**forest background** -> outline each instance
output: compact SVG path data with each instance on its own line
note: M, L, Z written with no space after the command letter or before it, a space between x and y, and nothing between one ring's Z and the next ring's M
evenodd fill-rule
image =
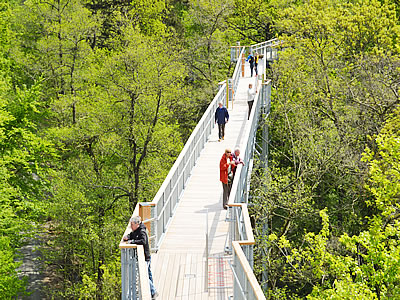
M0 0L0 295L5 299L29 297L33 283L21 273L22 249L28 244L37 243L44 277L40 289L43 298L100 299L118 299L120 295L120 254L117 245L137 201L151 201L198 120L216 92L218 82L227 79L234 69L229 59L229 47L239 41L244 46L277 37L284 42L279 57L269 72L273 85L272 111L267 121L270 129L270 153L268 170L259 167L252 179L252 218L257 237L255 261L257 275L270 299L392 299L400 297L400 253L399 236L400 168L399 53L400 49L399 0L312 0L308 1L178 0L46 0Z

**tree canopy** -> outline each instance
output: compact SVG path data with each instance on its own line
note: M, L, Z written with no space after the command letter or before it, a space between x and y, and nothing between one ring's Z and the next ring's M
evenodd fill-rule
M230 62L229 49L233 44L249 45L273 38L282 40L278 61L273 63L270 72L273 85L271 114L267 122L270 129L269 169L255 168L251 183L252 217L256 232L255 269L260 282L267 275L265 294L271 299L321 298L348 299L359 297L367 299L391 299L399 297L399 128L399 44L400 30L398 1L358 0L257 1L229 0L206 1L202 0L113 1L109 0L0 0L0 293L6 300L27 295L27 282L19 272L20 248L38 236L43 241L40 248L44 270L51 280L43 290L48 298L97 299L112 299L120 297L120 257L116 245L125 229L115 224L125 224L136 204L153 198L194 127L216 92L218 83L231 75L234 65Z

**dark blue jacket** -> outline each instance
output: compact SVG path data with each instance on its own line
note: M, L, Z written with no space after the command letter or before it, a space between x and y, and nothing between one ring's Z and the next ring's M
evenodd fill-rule
M219 124L225 124L229 119L229 115L227 110L225 106L224 106L221 108L218 106L215 113L215 121Z

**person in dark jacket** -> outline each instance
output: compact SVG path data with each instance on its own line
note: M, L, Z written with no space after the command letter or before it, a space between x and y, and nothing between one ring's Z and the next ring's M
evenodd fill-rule
M149 240L146 227L141 221L141 216L135 216L131 218L130 223L132 231L128 235L124 236L124 240L131 244L143 245L144 249L145 258L148 268L149 279L151 295L154 300L158 295L158 294L154 286L153 281L150 263L151 263L151 258L150 251Z
M251 77L253 77L253 71L255 60L254 56L253 56L251 52L248 57L247 56L246 61L248 61L250 65ZM257 73L257 70L256 71Z
M225 106L224 107L222 102L219 102L215 114L215 123L218 123L218 127L219 133L218 131L219 139L218 141L220 141L224 139L225 129L225 124L228 122L229 118L229 114L226 107Z
M260 56L257 52L255 52L254 59L254 64L255 76L259 75L258 74L258 63Z

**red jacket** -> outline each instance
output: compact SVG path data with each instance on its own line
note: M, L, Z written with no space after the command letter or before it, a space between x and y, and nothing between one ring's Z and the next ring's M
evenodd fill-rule
M230 163L229 165L228 160L226 154L224 153L220 161L220 181L226 184L228 184L228 170Z

